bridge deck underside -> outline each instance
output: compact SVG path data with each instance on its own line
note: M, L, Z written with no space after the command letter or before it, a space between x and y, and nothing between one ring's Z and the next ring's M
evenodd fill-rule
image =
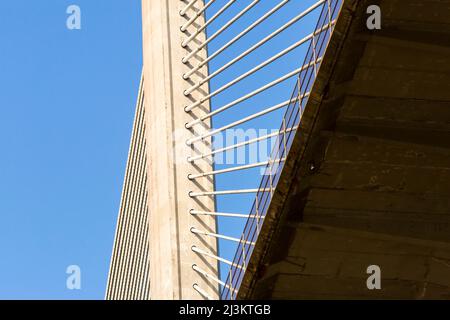
M265 223L239 293L240 298L308 299L325 298L445 298L450 299L450 1L414 0L348 0L345 4L306 109ZM366 28L367 6L378 3L382 10L382 30L370 31ZM382 290L368 290L366 269L371 265L381 266Z

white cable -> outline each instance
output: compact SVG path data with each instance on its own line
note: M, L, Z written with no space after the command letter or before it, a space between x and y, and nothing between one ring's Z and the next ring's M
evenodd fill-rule
M185 32L190 25L195 22L195 20L199 17L206 11L209 6L213 4L216 0L211 0L206 4L205 4L203 8L202 8L190 19L182 26L180 27L180 31Z
M191 231L192 233L202 235L209 236L226 240L240 243L245 244L252 245L252 246L256 244L253 242L248 241L232 237L214 233L203 231L199 230L195 228L191 228Z
M223 66L208 76L208 80L213 78L222 72L227 69L232 65L239 61L258 48L282 32L313 11L318 7L325 2L325 0L321 0L304 11L284 25L260 41Z
M188 55L188 56L192 57L193 56L202 49L223 32L252 8L261 0L255 0L238 14L230 20L223 26L207 39ZM196 32L195 32L190 36L182 42L182 46L185 47L201 33L207 26L206 22L202 27L198 28ZM188 61L183 58L183 63L185 63Z
M331 27L327 25L322 28L318 31L313 32L290 46L271 57L257 66L238 77L223 86L207 96L203 97L209 99L213 97L239 82L251 75L262 69L268 65L274 62L293 50L306 43L319 34ZM206 77L193 86L192 86L183 93L187 96L197 89L210 80L210 78ZM336 22L335 20L330 24L334 25Z
M195 125L199 123L232 107L253 97L281 83L291 78L297 74L311 67L314 63L313 61L312 63L292 71L253 91L239 98L204 115L195 120L192 121L186 124L186 128L191 128ZM192 109L197 106L193 104Z
M286 160L284 159L282 160L271 160L257 163L239 166L234 167L220 170L211 171L193 175L194 174L190 174L188 177L190 180L194 180L200 178L209 176L213 175L217 175L225 173L227 173L244 170L259 167L266 166L272 163L273 162L283 162Z
M204 290L199 287L199 285L195 283L193 286L193 289L200 293L202 296L208 300L214 300L211 296L207 294Z
M192 246L191 249L194 252L198 253L198 254L206 256L234 267L242 269L242 266L241 266L226 259L222 258L218 256L203 250L202 250L195 246Z
M208 196L223 195L245 194L252 193L256 193L261 190L259 189L239 189L235 190L216 191L206 192L194 192L190 191L189 196L193 198L198 197ZM270 191L270 189L266 189L268 190L263 190L266 191Z
M239 218L246 218L244 219L254 218L257 216L253 215L245 214L227 213L211 212L194 210L190 210L190 214L193 215L201 215L218 216L222 217Z
M199 0L191 0L186 6L186 7L181 10L180 11L180 15L183 16L185 15L190 8L192 8L192 6Z
M282 0L278 5L273 8L268 12L257 20L235 37L206 59L200 63L190 71L183 75L183 78L187 80L191 76L210 61L237 41L243 37L249 32L264 21L269 17L280 9L291 0Z
M188 162L192 162L206 158L212 156L216 154L225 152L230 150L235 149L242 147L265 140L273 138L279 135L285 134L285 133L297 130L299 126L295 126L295 127L284 130L278 131L249 140L222 148L213 150L209 152L192 157L187 158Z

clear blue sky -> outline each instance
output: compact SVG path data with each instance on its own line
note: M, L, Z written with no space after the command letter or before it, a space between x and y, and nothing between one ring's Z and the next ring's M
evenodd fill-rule
M44 1L17 0L0 2L0 143L2 150L0 163L0 299L102 299L104 295L131 130L142 62L140 0L48 0ZM301 24L297 24L255 53L238 63L210 83L213 90L260 63L308 34L315 22L313 15ZM300 66L303 60L304 47L292 52L275 64L213 99L212 107L217 108ZM213 61L210 66L211 72L253 44L312 4L315 0L293 0L270 19ZM296 79L290 80L213 118L216 127L289 99ZM262 0L249 14L208 46L211 53L279 2ZM260 184L259 169L217 176L217 189L254 188ZM253 196L218 197L218 211L248 213L253 201ZM82 272L82 291L66 290L66 266L80 265ZM66 27L66 8L74 3L82 8L82 29L70 31ZM278 129L283 109L271 115L240 127ZM209 35L252 1L239 0L225 14L208 28ZM220 233L240 237L243 221L220 219ZM234 255L234 244L221 240L222 255L231 260ZM209 17L229 0L217 0L206 13ZM222 278L226 276L226 267L222 265Z
M0 2L0 143L1 147L0 168L0 299L11 298L56 299L103 298L104 294L126 159L142 62L140 0L47 0L41 1L16 0ZM82 272L82 291L70 291L66 289L66 267L73 264L80 265ZM75 2L82 9L82 30L70 31L66 28L66 8Z

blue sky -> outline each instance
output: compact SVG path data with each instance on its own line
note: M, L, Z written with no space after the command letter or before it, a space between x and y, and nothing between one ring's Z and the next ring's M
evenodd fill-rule
M137 94L142 63L140 0L76 0L82 11L82 29L69 31L66 27L66 9L74 1L56 0L36 1L35 0L0 1L0 143L3 149L0 162L0 299L102 299L104 295ZM315 23L314 13L210 82L212 91L308 34ZM214 98L212 108L217 108L301 66L307 45L293 51L274 64ZM212 72L316 1L311 0L294 0L214 60L209 67ZM216 128L242 117L289 99L296 81L292 79L213 118L213 124ZM248 14L210 44L208 50L212 53L279 2L263 0ZM259 168L248 171L217 176L216 189L256 188L261 178ZM254 196L220 196L217 201L218 211L244 213L250 210ZM283 109L270 115L239 127L245 129L252 128L279 129ZM82 291L66 290L66 267L73 264L81 266ZM207 29L209 35L249 4L252 0L239 0ZM220 219L219 232L237 238L241 234L244 221ZM234 255L234 243L220 241L222 255L231 260ZM217 0L206 13L210 17L229 0ZM222 278L228 270L222 264ZM230 165L217 165L218 170Z
M126 160L142 63L140 0L76 0L82 11L82 29L71 31L66 28L66 9L73 1L55 0L35 1L34 0L0 1L0 143L2 149L0 162L0 299L18 298L35 299L102 299L104 294ZM82 272L82 291L70 291L66 289L66 267L73 264L80 265Z

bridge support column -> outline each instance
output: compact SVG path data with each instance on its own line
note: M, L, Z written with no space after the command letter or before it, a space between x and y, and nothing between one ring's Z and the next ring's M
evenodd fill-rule
M184 124L209 111L209 104L204 104L189 114L184 111L184 106L209 92L206 84L187 98L183 92L193 83L206 76L207 68L201 69L187 81L181 76L192 66L181 62L190 48L180 46L183 40L205 23L201 16L183 34L180 30L180 26L186 23L203 5L203 1L198 1L183 17L179 11L186 6L187 1L167 0L142 0L143 15L144 89L146 112L148 183L150 270L150 299L197 299L218 297L218 285L194 271L193 264L217 278L218 270L217 261L199 255L191 250L193 245L213 254L217 253L217 243L215 238L201 240L189 230L193 227L216 233L216 220L212 217L197 218L189 214L190 210L214 211L214 198L193 199L189 195L189 191L213 191L213 180L190 181L187 177L200 171L211 171L212 164L204 162L194 166L186 161L188 156L211 147L210 141L205 141L203 145L196 145L196 151L186 145L186 140L193 137L194 132L186 129ZM195 64L207 55L202 51L193 57L191 64ZM191 48L196 47L203 36L199 35L191 44ZM207 125L195 129L197 134L209 129ZM194 283L203 291L204 296L193 288Z

